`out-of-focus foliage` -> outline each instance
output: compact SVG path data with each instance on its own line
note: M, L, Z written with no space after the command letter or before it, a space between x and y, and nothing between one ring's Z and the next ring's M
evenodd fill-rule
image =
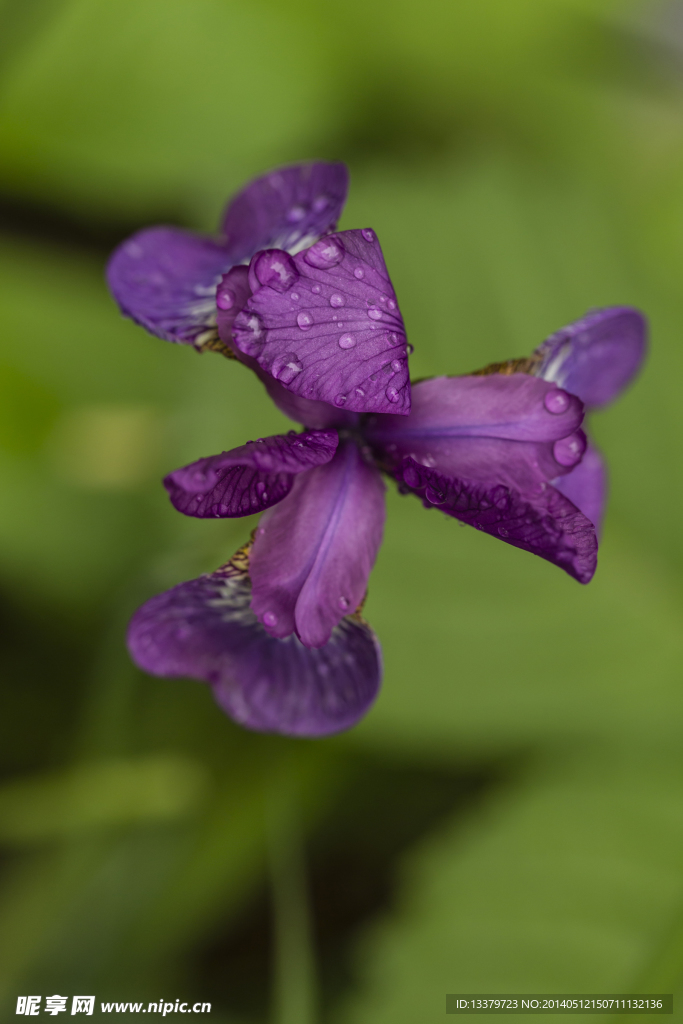
M22 992L95 992L100 1000L208 999L217 1021L256 1024L267 1019L271 937L264 893L274 844L273 809L288 791L308 848L322 1013L340 1024L430 1021L443 1013L446 991L680 991L682 974L683 822L681 633L683 377L683 3L597 0L440 0L331 4L261 0L3 0L0 4L0 645L0 764L0 997L7 1016ZM247 734L225 719L199 683L145 678L129 664L123 645L126 617L149 595L220 564L245 540L255 523L188 520L171 510L159 479L176 466L289 426L243 367L160 342L120 317L102 282L105 254L130 231L158 218L211 230L230 191L270 166L313 157L345 159L353 182L342 226L373 226L379 234L414 348L412 376L468 372L488 362L528 354L547 334L594 306L625 302L643 307L652 321L652 351L641 381L590 425L611 466L611 498L597 578L584 589L554 568L391 493L386 534L366 610L385 647L384 693L364 723L346 737L311 743Z

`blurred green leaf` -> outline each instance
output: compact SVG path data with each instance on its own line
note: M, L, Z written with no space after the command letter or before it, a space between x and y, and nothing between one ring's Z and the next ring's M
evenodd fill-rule
M5 74L0 97L0 142L4 155L0 175L6 187L58 199L75 207L97 209L100 216L123 210L174 208L184 199L189 185L210 188L222 181L219 203L250 169L265 168L285 152L296 158L324 127L330 101L325 59L306 22L264 10L260 3L241 4L232 0L122 0L114 6L106 0L67 0L42 26L31 47L23 47Z
M81 765L65 773L42 778L22 779L4 785L0 790L0 843L15 845L63 838L78 832L145 821L174 819L196 809L208 782L203 766L180 756L156 756Z
M683 765L677 752L637 746L630 749L607 747L573 756L501 792L496 804L482 808L468 823L458 823L411 854L401 872L403 891L398 912L369 932L358 949L358 964L364 980L359 990L336 1020L345 1024L431 1022L443 1019L446 992L492 993L499 992L595 993L645 991L636 986L655 957L662 955L663 944L683 908ZM674 974L659 991L669 991L680 979Z

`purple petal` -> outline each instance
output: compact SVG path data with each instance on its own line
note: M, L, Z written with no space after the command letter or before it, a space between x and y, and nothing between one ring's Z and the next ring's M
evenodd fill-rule
M236 317L245 305L252 292L248 282L249 272L247 266L236 266L220 280L217 292L217 324L220 340L234 352L238 360L255 372L264 385L270 397L280 410L290 418L312 429L325 429L331 427L356 427L358 419L357 414L339 409L325 402L306 399L292 393L259 366L257 361L239 350L234 343L232 329Z
M522 441L554 441L570 434L580 426L583 418L583 408L580 400L544 381L521 373L506 376L476 376L438 377L420 382L412 388L412 407L409 417L375 416L368 421L367 434L376 439L397 441L409 438L427 440L436 437L486 437Z
M523 374L508 376L441 377L421 382L413 387L411 413L408 417L374 416L365 421L364 433L379 463L392 473L407 458L447 476L489 486L500 484L524 492L537 492L552 479L571 470L581 458L585 447L585 437L578 427L583 417L582 403L573 396L545 382Z
M550 485L534 494L523 494L502 484L484 484L448 477L407 458L395 473L403 492L412 492L421 498L425 507L438 507L441 511L511 544L551 561L582 583L588 583L594 574L597 560L597 538L593 524L562 494Z
M338 433L334 430L275 436L250 442L239 448L197 461L168 475L164 481L174 507L186 515L198 517L241 517L263 511L281 501L290 491L297 474L329 462L333 457L338 445Z
M553 481L553 486L572 502L594 525L599 539L601 533L602 523L607 494L607 476L603 458L593 443L589 441L581 463L568 474Z
M599 407L613 400L628 384L640 368L646 349L647 323L642 313L631 307L617 306L594 311L550 336L535 352L543 360L534 371L537 376L556 384L579 397L588 407Z
M411 407L405 329L375 232L365 229L327 235L309 249L292 257L274 252L258 254L250 267L250 284L255 293L235 321L233 333L236 346L297 396L327 402L346 411L408 413Z
M128 645L132 658L141 669L165 678L188 677L211 683L217 702L230 716L247 728L296 736L324 736L350 727L366 713L378 693L382 673L380 644L368 625L354 617L346 617L334 628L328 643L312 651L293 636L279 640L269 636L250 609L251 588L247 577L230 578L220 571L183 583L151 599L136 612L129 626Z
M362 601L382 537L384 518L384 485L378 471L366 462L354 441L341 442L333 461L297 478L288 497L263 516L256 532L250 570L253 586L252 608L272 636L283 637L295 631L305 646L318 647L327 642L335 625Z
M246 304L252 293L248 281L248 267L239 265L232 267L218 282L215 299L216 325L220 340L234 352L239 359L239 354L233 343L232 330L234 321Z
M314 162L301 164L277 170L252 182L230 202L224 216L223 229L233 262L238 263L249 259L260 249L277 248L295 252L308 247L321 236L335 227L346 199L348 188L348 171L343 163Z
M199 349L216 335L216 286L221 277L234 263L226 248L207 237L170 227L158 227L139 232L117 248L110 259L107 270L108 285L122 312L155 335L171 342L192 345Z

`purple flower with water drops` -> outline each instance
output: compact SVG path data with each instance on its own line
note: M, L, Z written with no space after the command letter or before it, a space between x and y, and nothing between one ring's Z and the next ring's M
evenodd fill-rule
M384 473L424 503L556 564L585 584L595 571L598 525L605 496L602 460L581 429L585 404L594 407L614 398L638 369L644 349L644 321L637 311L622 307L594 313L552 336L530 358L497 365L471 375L420 381L410 391L405 330L379 245L373 230L333 231L346 193L346 173L342 165L308 164L275 172L253 183L229 205L218 241L163 227L140 233L116 251L109 267L109 283L124 312L161 337L238 359L260 377L273 401L304 430L252 442L174 471L164 482L175 508L198 517L240 517L263 512L252 541L218 571L181 584L143 604L131 621L127 640L133 658L145 671L165 677L188 676L210 683L219 704L237 721L250 728L301 736L323 736L353 725L371 706L381 682L381 652L376 638L360 612L384 528Z

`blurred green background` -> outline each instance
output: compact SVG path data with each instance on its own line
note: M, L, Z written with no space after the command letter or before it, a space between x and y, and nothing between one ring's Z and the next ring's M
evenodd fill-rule
M337 4L294 0L0 0L0 569L1 633L0 1013L13 1020L18 994L96 994L99 1000L203 1000L220 1024L429 1024L443 1018L445 992L674 992L683 1008L683 465L683 3L598 0L350 0ZM200 683L151 679L131 667L122 642L127 617L148 596L220 564L248 537L253 521L197 522L174 513L159 482L162 474L186 462L288 427L253 377L234 363L165 344L120 317L102 282L107 253L133 229L160 221L213 231L226 198L250 178L276 165L314 158L346 160L353 179L342 227L372 226L379 234L414 349L412 376L460 372L530 352L546 335L593 307L627 302L651 317L652 349L644 374L630 392L590 424L611 466L611 496L597 578L584 589L558 569L391 493L385 543L372 579L367 615L384 643L384 691L367 719L347 736L312 742L249 734L225 719Z

